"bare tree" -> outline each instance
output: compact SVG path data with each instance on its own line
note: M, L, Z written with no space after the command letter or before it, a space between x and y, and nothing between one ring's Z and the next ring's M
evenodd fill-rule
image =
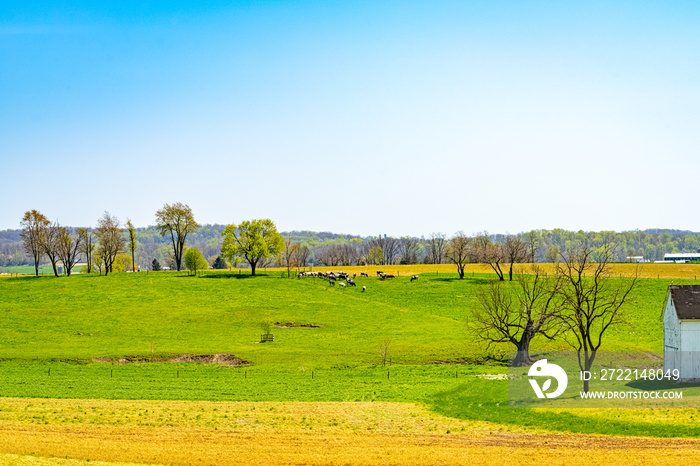
M297 260L297 251L299 248L299 243L292 243L292 239L284 239L284 248L282 251L282 265L287 268L288 276L289 278L291 269L292 268L298 265Z
M340 263L340 255L338 250L335 246L337 245L332 245L324 248L317 253L317 262L326 266L333 267L337 267Z
M353 265L355 253L354 254L354 249L351 245L347 244L340 245L335 245L331 247L336 250L336 253L339 260L339 265L344 266L348 266Z
M346 245L346 253L348 257L348 265L360 265L360 262L363 255L362 252L362 241L358 239L352 239L349 244Z
M382 256L379 265L392 265L394 262L399 250L399 246L398 242L394 237L380 236L371 239L370 241L372 248L377 247L381 248Z
M136 236L135 229L130 219L127 219L126 223L128 234L128 247L131 253L132 263L132 271L136 272L135 261L135 250L137 241L136 240Z
M25 249L34 259L35 271L36 276L38 276L39 263L44 254L43 239L46 234L46 229L50 223L46 217L36 210L32 210L25 213L20 223L22 230L20 235Z
M399 239L399 253L401 257L401 264L416 264L418 260L417 257L418 247L418 243L417 239L409 236L404 236Z
M383 241L383 245L382 249L383 255L383 265L393 265L395 261L398 251L398 243L396 239L392 237L385 237Z
M527 245L520 237L513 235L507 235L504 242L501 244L502 256L505 262L509 263L509 281L513 281L513 264L518 263L525 261L527 257Z
M43 237L43 245L44 253L49 259L51 263L55 277L59 276L57 269L57 263L59 259L60 252L61 228L60 224L56 221L46 227L45 234Z
M122 236L122 231L118 219L107 212L105 212L99 220L95 233L98 240L97 254L104 265L104 269L105 275L112 271L112 267L117 255L124 250L124 240Z
M390 346L391 346L391 339L387 337L383 339L380 343L377 348L382 358L382 364L385 366L388 359Z
M88 275L92 270L93 260L93 256L95 248L94 239L92 231L85 229L80 229L79 233L83 238L83 251L86 255L87 271Z
M623 316L624 305L629 301L632 291L638 283L638 274L629 279L612 278L609 264L614 257L614 246L609 243L604 243L598 248L591 247L587 239L582 243L568 251L566 255L562 255L562 262L557 265L557 274L565 284L561 292L565 308L564 319L575 340L571 343L578 353L579 366L581 370L589 371L602 344L604 334L611 327L624 323ZM584 380L584 391L588 392L589 382Z
M433 264L442 264L444 261L445 251L447 246L447 242L446 237L443 233L431 233L430 237L428 241L429 250L429 254L431 258Z
M562 288L563 280L557 277L547 279L540 268L534 266L529 275L520 274L517 278L519 287L512 292L499 280L478 291L478 298L481 305L474 316L476 330L479 337L490 345L494 343L513 343L518 353L512 365L519 366L532 364L529 354L529 347L533 338L539 334L551 340L566 328L561 321L562 308L558 294Z
M476 236L472 242L472 246L471 261L477 263L486 263L490 265L501 281L504 281L504 274L501 268L501 264L503 261L503 253L502 248L492 242L487 233L485 232Z
M57 241L58 245L58 251L59 257L64 266L66 275L70 277L73 267L77 262L79 254L81 250L81 245L84 238L80 231L77 232L72 229L69 229L65 227L60 227L58 233L58 237Z
M471 239L466 236L462 231L456 233L454 237L450 241L449 247L447 249L447 258L457 266L460 279L464 279L464 272L466 264L469 262L469 256Z
M302 267L306 267L309 259L310 253L310 249L306 246L300 246L296 250L295 255L295 259L298 266Z
M199 225L195 220L191 209L188 205L177 202L171 205L165 204L162 209L156 211L156 222L159 233L163 236L170 235L172 243L175 262L177 270L180 271L187 235L196 231Z
M357 264L360 259L360 252L356 246L352 244L334 244L323 249L318 255L319 261L328 266L349 266Z

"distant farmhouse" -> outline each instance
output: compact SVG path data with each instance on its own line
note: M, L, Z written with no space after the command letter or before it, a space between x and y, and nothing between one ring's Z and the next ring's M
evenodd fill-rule
M700 285L669 285L664 307L663 319L664 323L664 371L678 369L680 370L681 381L700 379Z

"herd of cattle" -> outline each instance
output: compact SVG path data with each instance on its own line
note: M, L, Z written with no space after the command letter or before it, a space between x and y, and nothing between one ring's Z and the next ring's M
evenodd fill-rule
M356 273L352 273L352 278L348 273L340 271L342 272L301 272L297 275L299 279L307 277L314 277L328 280L330 286L335 286L336 281L345 280L347 283L339 282L339 286L343 288L347 286L357 286L354 280L356 277ZM381 280L395 278L395 275L387 274L381 271L377 271L377 275ZM363 271L359 273L361 277L369 277L368 273ZM412 282L418 279L419 275L412 275L410 281ZM366 292L366 286L363 285L362 292Z

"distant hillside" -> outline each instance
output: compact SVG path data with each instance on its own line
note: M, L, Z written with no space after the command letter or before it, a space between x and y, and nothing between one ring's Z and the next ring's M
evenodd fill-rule
M647 229L642 231L649 235L662 235L663 233L667 233L673 236L697 235L700 235L700 232L694 232L687 230L665 229Z

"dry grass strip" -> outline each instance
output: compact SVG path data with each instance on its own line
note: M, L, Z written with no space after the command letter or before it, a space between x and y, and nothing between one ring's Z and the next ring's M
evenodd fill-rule
M700 464L700 440L593 436L543 432L507 431L500 425L456 420L437 415L420 406L404 403L268 403L75 400L0 399L0 460L0 464L80 464L86 460L113 463L220 465L247 464L299 465L304 464L333 465L403 465L502 464L508 462L523 464L541 464L545 460L551 464L592 465L601 464Z

